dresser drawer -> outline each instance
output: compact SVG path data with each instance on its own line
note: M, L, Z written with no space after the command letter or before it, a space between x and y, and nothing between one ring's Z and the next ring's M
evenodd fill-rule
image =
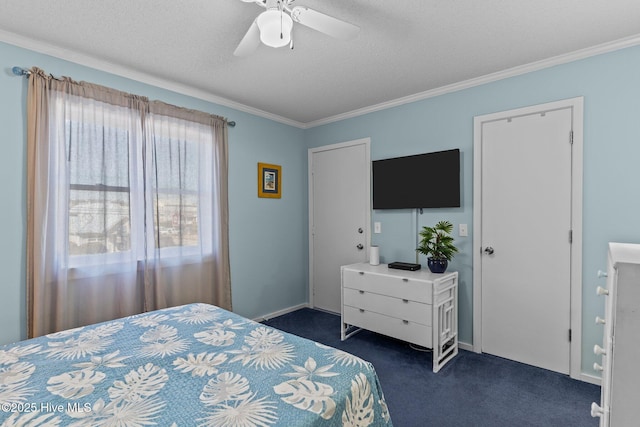
M407 277L389 275L350 270L346 269L343 272L343 287L360 290L412 301L428 304L432 304L432 287L431 283L414 279L407 275Z
M390 297L366 291L348 288L344 288L343 301L344 305L375 312L381 314L406 320L427 326L431 326L432 312L432 307L431 305L394 297Z
M395 318L381 314L375 312L348 306L344 306L343 319L345 323L396 338L405 341L430 348L432 347L432 327L409 321Z

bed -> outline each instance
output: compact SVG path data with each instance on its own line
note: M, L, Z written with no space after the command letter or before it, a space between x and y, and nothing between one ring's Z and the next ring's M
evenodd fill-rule
M0 421L3 426L142 426L153 425L177 427L186 426L246 427L255 426L393 426L378 379L371 364L353 355L258 323L217 307L205 304L189 304L65 331L0 347Z

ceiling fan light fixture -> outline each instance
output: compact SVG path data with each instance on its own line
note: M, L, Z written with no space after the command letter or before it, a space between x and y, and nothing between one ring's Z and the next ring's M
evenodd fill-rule
M291 18L288 14L276 9L270 9L261 13L257 19L257 24L260 31L260 39L264 45L276 48L284 46L289 44L291 40L291 33L293 22Z

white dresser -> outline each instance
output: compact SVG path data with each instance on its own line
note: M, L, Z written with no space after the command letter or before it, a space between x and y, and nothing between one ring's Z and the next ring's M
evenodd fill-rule
M422 270L410 271L391 269L385 264L374 266L367 263L359 263L341 267L342 292L341 317L341 339L345 340L362 329L366 329L428 348L433 349L433 372L438 372L442 366L458 353L457 305L458 293L458 272L450 272L436 274Z
M594 369L602 372L601 403L592 403L591 416L600 417L600 427L626 427L640 425L640 245L634 244L610 243L608 260L606 288L598 287L597 293L606 299L604 318L596 317L596 323L603 325L603 342L594 347L595 354L603 356L601 363L594 364Z

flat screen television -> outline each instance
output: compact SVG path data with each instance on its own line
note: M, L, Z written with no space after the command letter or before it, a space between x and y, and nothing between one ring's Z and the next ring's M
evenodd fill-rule
M460 207L460 149L442 151L372 161L373 187L373 209L437 208Z

